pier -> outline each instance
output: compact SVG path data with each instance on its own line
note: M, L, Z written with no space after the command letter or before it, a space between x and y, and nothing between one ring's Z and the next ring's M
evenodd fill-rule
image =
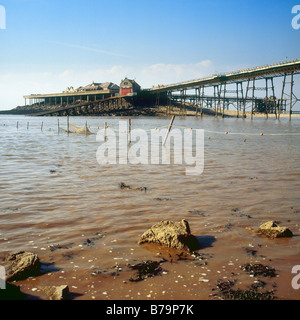
M294 76L300 74L300 59L295 60L280 62L263 66L255 67L222 74L215 74L209 77L163 86L161 85L147 90L155 94L158 100L161 94L167 94L170 100L179 99L183 107L185 106L187 101L192 101L196 107L196 114L199 109L201 115L204 106L214 109L216 115L220 112L224 117L226 106L232 104L235 109L237 117L246 115L246 110L250 108L251 118L254 112L264 112L267 117L269 113L274 113L279 118L281 113L286 111L287 105L290 120L295 104L300 100L296 97L294 87ZM282 86L280 89L280 96L276 98L275 91L274 78L280 78L282 79ZM208 91L214 91L211 98L205 93ZM262 97L258 98L257 92L263 93ZM193 94L187 93L193 91Z
M32 114L37 116L56 115L75 115L100 114L104 112L131 108L135 106L148 105L158 106L162 105L169 106L176 106L180 108L182 115L186 115L186 110L193 108L195 115L203 115L204 109L208 109L217 116L224 116L234 109L236 117L246 117L246 114L252 118L255 113L261 113L267 115L274 114L277 119L284 113L288 113L290 120L293 113L298 113L292 109L299 100L295 93L295 76L300 74L300 59L286 61L227 73L217 74L203 78L167 85L160 85L156 87L140 90L140 86L137 92L122 87L122 83L132 82L131 86L136 85L135 81L126 79L121 82L121 89L116 85L99 90L95 90L94 83L78 91L73 90L59 94L36 95L24 96L25 100L36 105L52 105L51 110ZM280 87L273 82L277 78L282 83Z
M99 114L103 112L107 112L116 110L127 109L131 107L130 98L125 98L125 96L116 96L114 97L110 97L102 99L91 101L87 101L59 107L51 110L29 114L32 116L68 116L66 115L76 116L94 114Z

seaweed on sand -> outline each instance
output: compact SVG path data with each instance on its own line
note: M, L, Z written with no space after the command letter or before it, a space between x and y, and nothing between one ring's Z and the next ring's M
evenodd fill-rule
M226 281L220 280L217 283L217 289L219 290L219 294L214 295L226 300L272 300L276 299L275 290L267 290L263 291L264 287L265 287L266 283L262 281L258 281L254 283L244 290L239 288L237 289L232 289L236 282L236 280L231 281L231 280Z
M158 276L156 275L161 275L163 269L161 268L161 264L168 260L156 261L148 260L128 267L132 270L136 270L135 278L131 276L129 280L133 282L136 282L141 281L149 277Z
M250 273L253 276L274 277L277 275L275 269L268 266L265 266L261 264L252 264L248 263L242 266L241 265L241 269L245 271Z

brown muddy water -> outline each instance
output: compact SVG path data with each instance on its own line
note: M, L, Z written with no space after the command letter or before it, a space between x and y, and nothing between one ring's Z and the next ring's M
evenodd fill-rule
M57 118L36 118L17 116L1 116L0 173L0 260L13 251L24 250L36 253L42 262L42 274L16 283L23 292L30 294L32 299L47 298L38 286L68 284L74 300L218 300L217 281L235 281L235 289L245 289L259 280L266 282L264 290L274 290L277 299L300 299L300 291L292 288L292 268L300 263L300 120L266 120L198 118L188 117L175 119L174 128L205 129L205 162L203 174L196 176L185 175L185 165L120 164L98 165L96 158L96 152L101 143L96 140L96 135L67 134L63 132L57 133ZM196 255L182 255L177 251L153 245L137 245L139 237L154 224L162 220L179 221L185 218L189 223L193 234L198 238L201 248ZM259 225L270 220L276 220L283 226L289 227L294 234L292 238L270 240L256 235L246 228L258 229ZM120 118L71 117L69 122L82 128L87 120L91 132L95 133L107 123L110 128L117 129ZM140 281L130 281L136 279L136 271L128 267L148 260L162 261L160 273ZM132 118L132 129L168 128L169 118ZM276 269L277 276L272 278L252 276L240 267L248 263L259 263ZM136 187L147 187L147 191L119 189L120 182ZM60 125L66 129L66 118L61 117Z

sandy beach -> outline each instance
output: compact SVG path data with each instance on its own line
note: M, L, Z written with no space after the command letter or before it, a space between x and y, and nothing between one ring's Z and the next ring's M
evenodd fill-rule
M68 285L72 300L209 300L230 299L222 290L225 286L238 299L248 290L263 293L259 297L279 299L299 299L299 293L290 285L293 278L291 270L298 263L300 222L299 183L299 141L300 123L296 119L290 123L285 119L279 122L230 118L223 119L211 117L196 118L192 117L176 118L173 128L181 130L185 128L205 129L205 171L199 176L186 176L184 165L112 165L100 166L95 159L98 146L95 134L87 136L57 132L57 118L44 118L43 131L39 118L2 116L0 123L2 128L1 161L1 207L0 258L4 259L9 253L24 250L37 254L42 264L41 275L14 282L31 299L48 299L41 287ZM192 232L199 241L200 249L192 254L149 244L138 245L139 237L155 223L164 220L177 221L188 220ZM269 239L252 233L264 222L274 220L293 231L293 238ZM106 121L109 127L117 129L119 118L77 117L71 119L71 123L81 128L87 120L91 132L96 134ZM131 118L133 129L142 128L149 131L154 128L168 128L170 118ZM140 281L135 266L148 262L157 262L154 273L145 274ZM255 275L248 269L247 264L274 269L274 276ZM121 182L133 188L120 188ZM66 122L61 117L60 123L63 128ZM17 130L16 121L20 124Z

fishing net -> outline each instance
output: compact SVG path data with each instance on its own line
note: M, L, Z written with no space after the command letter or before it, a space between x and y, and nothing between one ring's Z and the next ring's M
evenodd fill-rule
M88 128L85 124L85 126L81 128L71 124L70 125L74 130L75 128L75 132L77 133L84 134L92 134L92 133Z
M59 127L59 131L61 131L69 133L75 133L89 135L93 134L86 125L83 127L82 128L80 127L74 126L76 125L68 124L74 129L73 131L69 130L69 131L63 128Z

